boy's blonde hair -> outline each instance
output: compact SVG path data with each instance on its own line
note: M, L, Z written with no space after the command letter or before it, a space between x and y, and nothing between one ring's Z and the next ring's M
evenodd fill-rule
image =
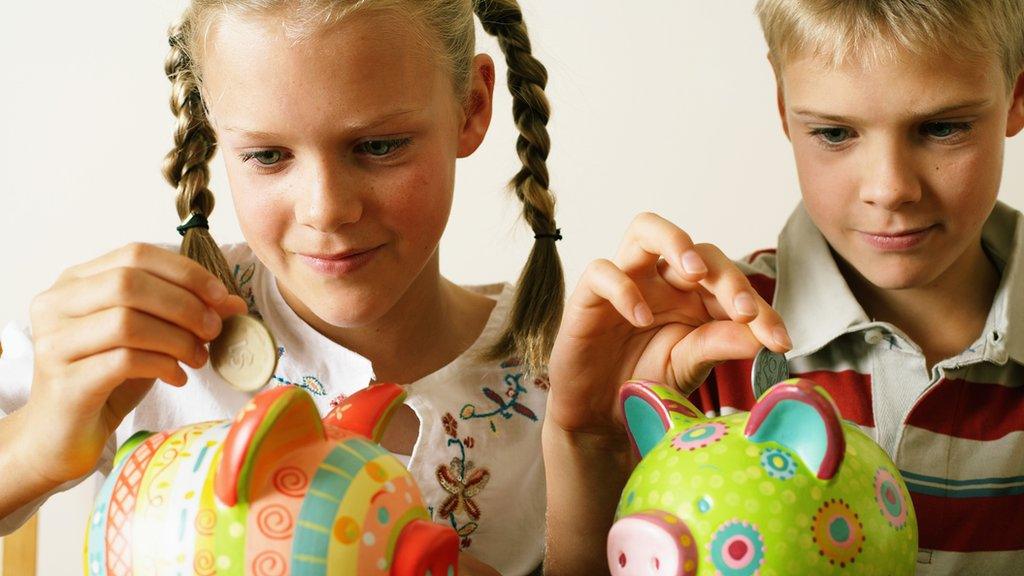
M1024 65L1024 0L759 0L756 9L769 49L769 56L777 76L786 61L804 55L821 57L834 67L848 62L875 63L896 57L901 50L923 55L932 54L969 61L994 55L999 59L1008 88L1012 90Z
M531 53L531 45L517 0L193 0L178 23L169 31L171 48L164 69L172 84L171 109L177 120L173 148L165 160L164 175L177 190L177 213L182 220L197 212L207 218L215 205L209 186L208 164L216 149L215 135L207 117L200 87L202 50L208 31L217 19L226 15L265 14L281 15L286 31L298 41L359 11L393 9L414 19L431 38L440 59L450 73L456 97L468 97L475 46L474 14L479 18L484 30L497 38L508 67L508 85L513 97L513 116L520 133L516 147L523 166L509 183L522 204L524 218L538 237L519 280L511 317L501 337L486 354L488 359L520 358L534 371L546 364L560 320L564 296L563 272L555 244L554 196L550 191L546 162L551 144L546 126L551 112L545 92L547 70ZM232 273L208 230L198 227L186 230L181 251L221 278L232 292L239 293Z

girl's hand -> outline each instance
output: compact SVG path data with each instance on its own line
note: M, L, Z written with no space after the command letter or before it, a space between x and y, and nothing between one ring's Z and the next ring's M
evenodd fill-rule
M133 243L92 261L67 269L50 289L35 297L31 307L31 323L34 345L34 378L28 402L20 412L19 445L24 449L22 463L36 473L36 479L52 484L78 478L94 469L107 441L125 416L139 403L157 378L174 386L183 386L188 378L178 362L200 369L209 358L205 345L220 333L223 318L248 311L243 299L229 295L222 282L191 259L151 245Z
M756 293L743 273L715 245L693 244L687 233L655 214L641 214L631 223L614 261L598 260L590 264L568 302L549 365L551 386L546 419L566 432L604 437L625 435L618 413L618 387L629 379L647 379L675 386L687 394L704 382L714 365L728 359L752 358L763 345L780 353L792 347L780 316Z

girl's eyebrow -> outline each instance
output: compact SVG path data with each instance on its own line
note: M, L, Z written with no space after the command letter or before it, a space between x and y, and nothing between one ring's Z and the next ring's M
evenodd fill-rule
M957 111L970 109L987 107L991 101L987 99L980 100L972 100L960 102L940 107L936 109L919 113L915 112L911 113L909 117L915 119L921 119L934 117ZM825 113L803 108L793 109L793 114L808 119L817 119L846 124L854 124L862 122L859 118Z
M348 122L344 127L346 131L356 132L368 130L400 117L417 113L422 111L422 108L407 108L387 112L377 116L365 119L358 119ZM233 126L225 126L224 131L238 133L249 137L269 139L280 139L282 135L264 131L249 128Z

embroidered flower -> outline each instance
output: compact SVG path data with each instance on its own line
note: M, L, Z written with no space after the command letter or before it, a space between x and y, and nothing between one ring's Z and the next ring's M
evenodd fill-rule
M534 379L533 384L538 389L546 391L550 389L550 381L547 375L542 375Z
M453 438L457 438L458 434L458 423L454 417L449 413L447 413L443 416L442 421L446 434Z
M436 477L441 485L449 495L438 509L438 514L442 517L447 517L451 514L463 511L476 520L480 520L481 510L473 499L486 485L490 478L490 472L485 468L474 469L475 464L471 461L463 461L454 457L449 465L442 465L437 468Z
M463 443L467 449L471 449L474 447L475 441L473 437L469 436L464 439Z

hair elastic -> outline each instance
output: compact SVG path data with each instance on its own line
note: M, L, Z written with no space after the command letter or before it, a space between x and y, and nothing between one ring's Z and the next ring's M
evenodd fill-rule
M535 233L534 237L535 239L550 238L556 241L562 240L560 229L555 229L554 233Z
M209 228L207 218L202 214L198 212L193 212L182 224L176 227L176 229L180 235L184 237L187 231L192 228L202 228L208 230Z

